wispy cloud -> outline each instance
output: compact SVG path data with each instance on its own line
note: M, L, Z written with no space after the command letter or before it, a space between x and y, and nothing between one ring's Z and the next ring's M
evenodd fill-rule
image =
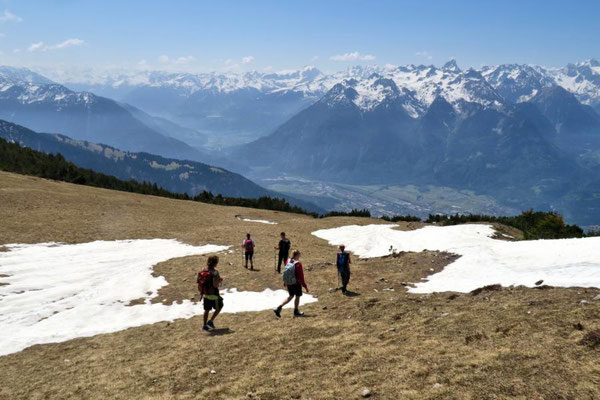
M71 38L52 46L48 46L48 50L58 50L70 47L79 46L85 45L85 41L77 38Z
M424 58L428 60L432 60L433 58L433 57L429 52L425 51L417 51L415 54L416 56Z
M46 45L41 41L30 45L27 50L30 52L47 51L61 50L66 48L80 46L84 45L86 41L76 38L71 38L62 42L52 45Z
M242 64L249 64L255 61L255 57L251 56L246 56L242 58Z
M195 61L195 57L191 55L183 56L172 58L165 54L158 56L158 62L166 68L178 68L181 66L189 64L194 61Z
M375 59L375 56L368 54L362 54L358 52L351 52L349 53L341 54L332 56L329 58L333 61L339 62L362 61L370 61Z
M14 14L7 10L6 9L0 18L0 22L9 22L7 21L16 22L22 22L23 20L22 18Z
M44 47L45 47L43 42L38 42L30 45L27 50L30 52L43 51Z
M175 60L175 64L182 65L187 64L195 60L195 57L194 57L190 55L186 56L179 57Z

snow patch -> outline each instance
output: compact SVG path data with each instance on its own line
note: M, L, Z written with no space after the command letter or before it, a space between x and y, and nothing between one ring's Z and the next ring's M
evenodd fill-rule
M0 355L14 353L36 344L60 342L79 337L86 337L153 323L191 317L203 313L203 307L188 300L170 306L150 303L160 288L168 284L163 276L155 277L151 274L153 265L173 258L224 251L230 247L213 245L191 246L174 240L160 239L141 240L98 241L80 244L43 243L39 244L11 244L3 246L10 250L0 253L0 324L2 331L0 338ZM288 294L283 290L266 290L262 292L239 292L235 289L224 290L224 313L265 310L273 307ZM137 299L144 299L144 304L128 306L130 302ZM304 303L316 301L313 297L307 295L302 297ZM194 285L195 277L190 276L190 285Z
M484 285L499 283L504 286L517 285L534 286L535 282L541 279L548 285L566 287L600 287L600 237L576 239L523 241L506 241L491 239L495 232L491 225L468 224L444 227L430 226L411 231L399 231L394 229L398 225L388 225L348 226L312 232L316 236L326 240L333 245L345 244L347 249L364 258L389 255L391 246L397 251L421 252L427 249L453 253L462 256L438 273L432 275L408 291L415 293L426 293L448 291L468 292Z
M268 221L269 220L256 219L252 219L240 216L236 216L237 219L247 222L251 222L267 224L275 225L279 223L276 222Z

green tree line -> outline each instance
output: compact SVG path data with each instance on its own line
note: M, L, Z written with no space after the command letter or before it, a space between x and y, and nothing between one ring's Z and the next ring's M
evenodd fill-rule
M313 216L317 215L300 207L291 205L284 199L265 196L254 199L230 197L226 197L219 194L215 195L210 192L205 191L194 196L190 196L186 193L174 193L159 187L156 183L140 182L133 180L124 181L112 176L96 172L90 169L82 168L68 161L60 154L48 154L25 147L21 147L19 144L0 139L0 170L83 185L122 191L163 197L182 200L189 200L218 205L246 207L304 214Z

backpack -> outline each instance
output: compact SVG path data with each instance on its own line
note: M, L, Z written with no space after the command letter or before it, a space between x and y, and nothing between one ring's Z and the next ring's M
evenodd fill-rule
M290 285L294 285L297 283L296 276L296 267L297 261L293 260L289 260L284 269L282 276L284 284L289 286Z
M197 280L198 288L202 296L203 295L204 295L209 287L209 285L212 285L212 278L213 276L212 271L207 270L203 270L198 273Z
M348 257L348 253L342 252L344 253L338 253L337 257L337 261L336 263L339 270L340 270L344 269L348 267L348 262L349 258Z
M250 239L248 239L244 241L244 245L246 253L247 252L253 252L253 241Z

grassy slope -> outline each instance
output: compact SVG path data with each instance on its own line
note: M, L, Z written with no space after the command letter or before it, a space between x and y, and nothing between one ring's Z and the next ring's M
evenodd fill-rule
M328 290L336 284L331 264L335 250L309 233L317 229L357 223L381 223L367 219L343 218L313 219L305 216L250 209L223 207L98 189L0 172L0 243L56 241L81 242L100 239L151 238L176 238L192 244L208 243L238 245L246 231L252 232L257 243L257 273L240 268L241 251L222 255L220 269L227 287L255 290L280 287L280 278L273 271L273 246L281 229L288 231L295 246L303 249L308 284L320 301L305 307L307 318L292 319L288 310L280 321L269 312L221 315L216 324L223 329L213 336L200 332L201 317L162 323L57 344L39 345L0 359L0 398L47 398L227 398L278 399L357 398L365 387L372 390L375 398L436 399L477 399L510 398L537 399L600 398L600 351L576 344L588 330L600 327L600 301L581 307L578 302L600 293L597 289L561 289L539 290L520 288L450 298L448 293L427 296L407 294L400 282L417 280L449 263L447 255L430 252L355 262L351 286L359 295L347 298ZM164 275L170 283L157 300L170 302L195 296L194 273L205 263L205 255L174 259L156 266L155 273ZM236 220L236 215L277 221L280 225L267 225ZM572 328L578 321L584 325L583 332ZM483 335L467 343L468 335ZM404 230L418 225L401 224Z

